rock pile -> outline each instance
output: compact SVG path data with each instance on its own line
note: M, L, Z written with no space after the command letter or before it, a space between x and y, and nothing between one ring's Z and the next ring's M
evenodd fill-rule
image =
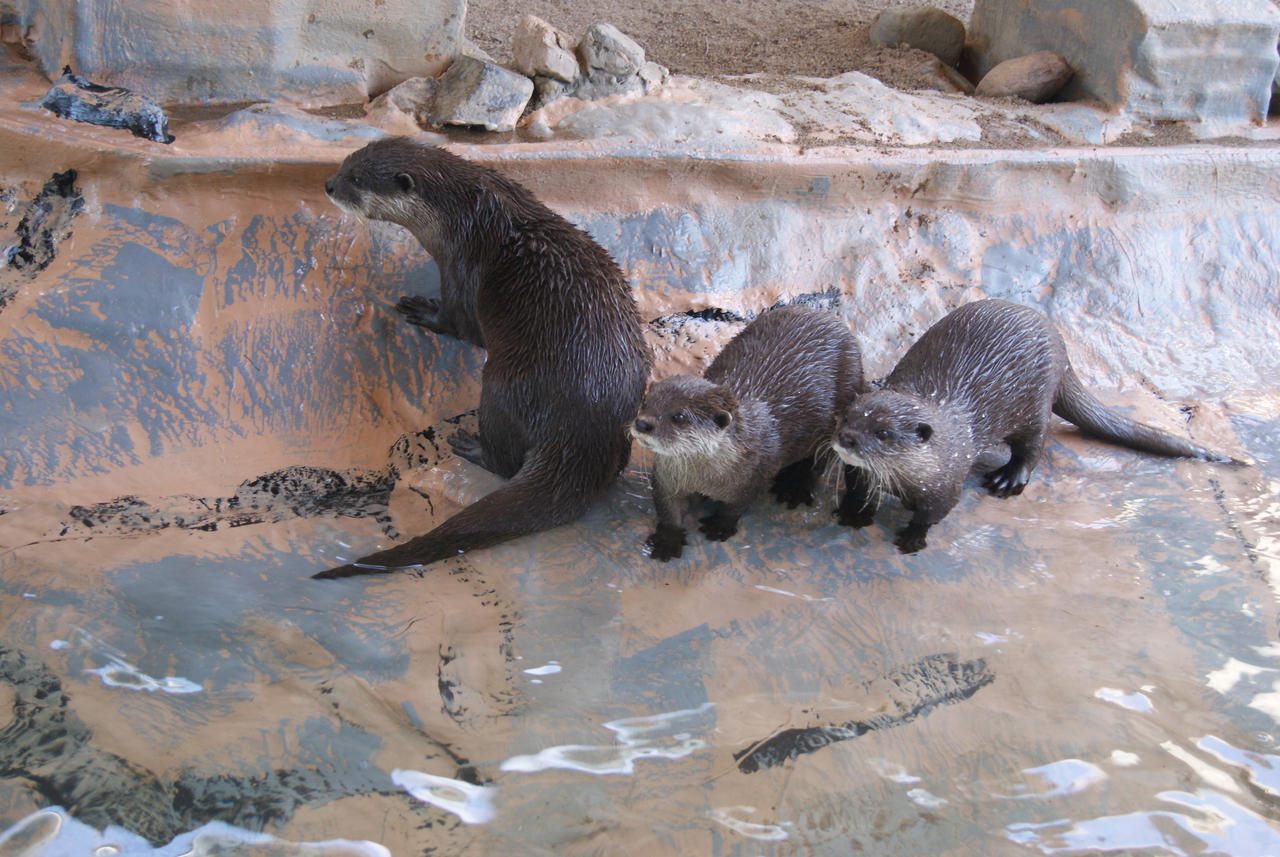
M499 131L511 131L525 112L566 96L590 101L617 95L649 92L667 79L668 69L647 59L642 47L611 24L593 24L576 46L566 34L531 14L517 26L512 45L515 70L505 68L484 57L460 55L439 78L411 78L369 102L364 109L369 119L390 132L406 133L420 126L463 125Z
M1063 58L1050 51L1043 51L1008 60L980 74L966 45L966 31L963 23L943 10L925 6L891 7L881 12L873 22L869 35L873 44L888 46L904 45L933 54L943 65L933 71L942 89L961 90L983 97L1017 97L1036 103L1044 103L1058 93L1071 78L1073 71ZM967 84L956 70L957 66L963 68L977 85Z

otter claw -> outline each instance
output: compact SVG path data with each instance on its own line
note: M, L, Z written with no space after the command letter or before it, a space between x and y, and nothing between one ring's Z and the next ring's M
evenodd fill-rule
M645 546L649 551L649 556L653 559L665 562L682 556L682 547L687 544L684 530L680 528L664 528L660 527L646 539Z

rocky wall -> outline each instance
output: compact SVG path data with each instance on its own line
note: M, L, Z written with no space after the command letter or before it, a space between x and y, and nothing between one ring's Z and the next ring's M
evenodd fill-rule
M1275 281L1280 273L1280 216L1264 202L1280 191L1275 152L1184 147L1157 156L1146 150L1003 152L832 151L784 159L643 159L535 146L457 146L457 151L509 173L589 231L618 259L633 281L662 375L705 359L740 320L778 302L816 300L837 307L861 336L872 374L885 372L915 337L953 305L982 296L1000 297L1044 308L1064 330L1082 374L1120 400L1172 400L1163 418L1180 420L1175 407L1203 402L1207 439L1231 447L1223 413L1273 409L1278 360ZM475 407L482 352L411 328L391 309L401 294L430 294L439 284L434 264L405 232L344 217L324 199L322 187L339 154L304 163L215 168L203 159L145 159L53 146L0 164L9 212L5 232L57 249L43 268L0 268L8 297L0 310L0 374L8 401L0 416L5 442L0 491L53 490L75 503L89 486L101 496L206 491L224 496L247 478L300 463L338 469L382 467L395 440ZM65 177L56 200L42 196L55 174ZM1211 210L1199 206L1207 187L1217 201Z

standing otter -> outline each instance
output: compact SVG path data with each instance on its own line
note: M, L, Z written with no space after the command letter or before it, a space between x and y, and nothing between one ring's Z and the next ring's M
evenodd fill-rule
M324 189L341 210L369 219L391 221L410 230L439 265L441 299L403 298L397 308L414 324L485 347L477 437L461 431L448 439L457 455L511 480L418 538L314 576L336 578L421 565L575 520L605 490L629 458L630 442L626 429L642 398L650 360L630 286L609 254L586 234L536 200L526 188L492 170L439 149L400 137L374 142L348 156Z
M985 485L995 496L1006 497L1022 492L1042 451L1052 412L1076 425L1083 434L1151 454L1229 463L1230 459L1152 427L1131 420L1106 407L1084 388L1069 364L1061 334L1043 314L1032 309L1000 300L984 300L961 306L930 328L908 351L879 389L856 399L843 414L832 447L846 464L863 470L864 506L869 512L857 526L869 523L881 489L898 496L914 514L908 524L896 534L895 543L904 554L923 549L929 528L945 517L958 500L963 480L979 456L1004 442L1011 448L1008 462L985 476Z
M710 540L725 540L734 534L745 507L774 479L775 494L790 506L811 502L818 453L826 446L840 412L864 389L860 350L849 328L833 314L801 307L781 307L763 313L729 342L700 378L684 375L670 377L652 386L632 427L632 435L655 455L651 478L658 525L646 542L654 559L664 561L680 556L687 540L680 519L690 495L702 495L716 502L713 513L700 521L700 528Z

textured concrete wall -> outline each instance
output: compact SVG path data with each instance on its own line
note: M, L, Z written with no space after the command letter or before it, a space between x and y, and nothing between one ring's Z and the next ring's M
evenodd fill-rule
M1148 387L1164 397L1258 409L1280 376L1275 284L1280 278L1280 213L1257 200L1280 197L1280 157L1272 150L1183 148L1157 158L1148 151L883 153L738 162L537 156L537 148L502 146L459 149L502 168L585 227L618 258L633 280L645 319L719 306L746 316L779 300L832 291L862 339L872 373L883 372L928 325L960 301L993 295L1043 308L1064 328L1082 375L1109 388ZM14 168L0 168L17 200L27 199L47 178L33 164L77 168L84 204L52 265L18 283L0 314L0 376L10 381L0 426L7 443L0 488L55 485L88 478L146 493L232 486L252 475L305 460L329 467L381 466L394 439L475 406L482 355L478 350L412 329L392 309L399 295L435 289L436 267L405 232L341 216L322 196L333 162L189 174L180 159L149 167L66 148L21 164L30 177L17 182ZM658 374L676 370L702 354L662 324L655 326ZM164 460L182 460L182 469L154 467Z
M968 33L989 64L1048 49L1064 57L1075 70L1075 78L1062 95L1066 98L1094 97L1145 118L1235 122L1265 119L1278 62L1277 39L1280 34L1280 14L1268 0L982 0L976 0Z
M125 3L70 0L11 0L7 17L16 23L44 74L55 78L65 64L96 82L131 87L168 103L230 102L283 98L313 105L360 102L408 77L439 74L457 52L461 42L466 0L387 0L364 4L349 0L266 0L260 3L209 2L177 5L153 0Z

